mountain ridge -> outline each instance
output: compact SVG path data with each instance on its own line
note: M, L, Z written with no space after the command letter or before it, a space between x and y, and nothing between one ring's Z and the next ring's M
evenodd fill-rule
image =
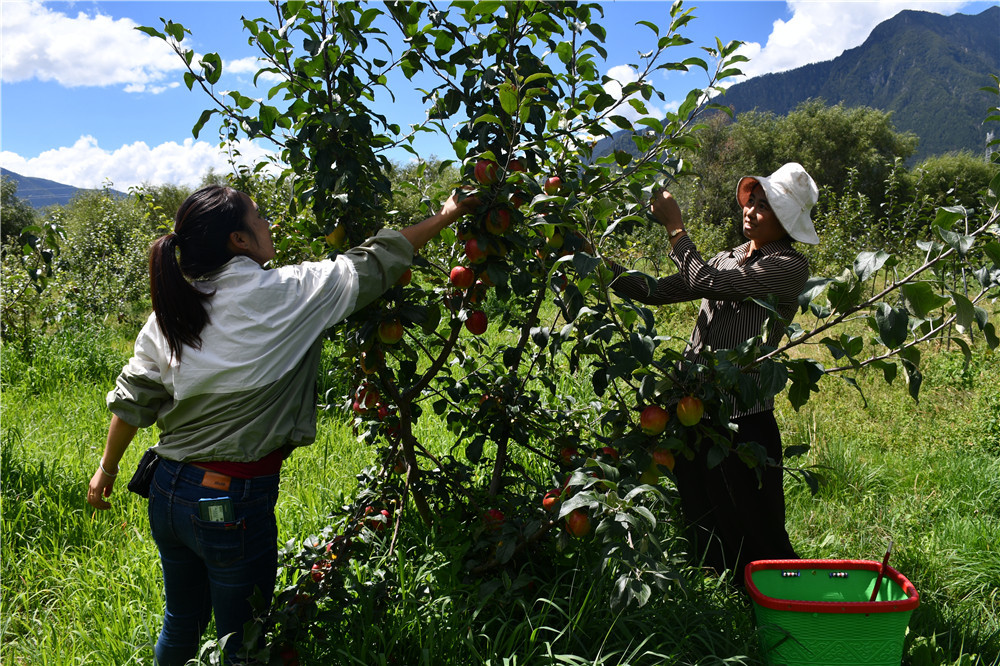
M832 60L809 64L791 70L760 75L733 85L714 101L729 107L737 123L741 113L755 111L786 115L807 100L820 99L830 106L867 107L890 113L894 127L900 132L913 132L920 140L912 161L917 162L931 156L963 151L979 154L986 151L987 130L983 122L996 98L979 88L996 86L989 74L1000 74L1000 5L974 15L958 14L947 16L919 10L904 10L876 26L861 45L847 50ZM593 150L593 160L620 149L638 155L629 130L622 130L600 140Z
M90 192L98 190L77 187L42 178L24 176L0 166L0 177L9 178L17 184L16 198L26 201L32 208L40 209L54 205L66 205L78 194L82 192ZM116 195L125 196L125 194L115 190L110 190Z
M758 76L730 87L720 101L738 114L752 110L785 115L807 99L822 99L830 105L865 106L892 113L893 124L900 132L911 131L920 138L915 160L965 149L977 153L985 149L987 129L982 125L991 101L989 94L979 89L992 83L989 74L1000 73L1000 6L994 6L976 15L956 14L948 16L917 10L904 10L875 27L865 42L833 59L782 72Z

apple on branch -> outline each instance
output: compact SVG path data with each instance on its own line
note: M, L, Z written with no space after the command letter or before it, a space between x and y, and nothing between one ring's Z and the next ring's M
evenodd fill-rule
M704 413L704 407L702 402L699 398L688 395L681 398L678 403L676 411L678 419L684 426L693 426L700 422Z
M486 229L490 234L501 235L506 232L510 225L510 211L504 208L498 208L490 211L487 216L486 221Z
M658 405L649 405L641 412L640 419L640 427L643 433L649 436L655 436L660 434L665 430L669 417L668 412Z
M662 447L657 447L652 451L651 456L652 460L656 465L667 468L668 470L673 471L675 463L675 459L673 453L669 449Z
M481 335L487 330L488 322L486 314L481 311L473 311L468 317L465 322L465 328L475 335Z
M386 320L380 323L377 333L378 338L383 344L392 345L398 343L403 335L404 329L403 325L399 319Z
M586 536L591 531L591 522L588 514L585 509L576 509L569 514L565 519L566 530L573 536L579 538Z
M452 285L457 288L464 290L469 288L474 284L476 277L475 273L471 268L464 266L456 266L451 269L449 278Z
M559 176L552 176L547 178L543 186L544 192L549 195L555 195L559 193L562 188L563 182Z
M497 182L499 175L499 165L495 162L491 160L478 160L474 168L474 176L477 182L482 185L491 185Z
M481 263L486 260L486 250L475 237L465 242L465 254L469 261L474 264Z

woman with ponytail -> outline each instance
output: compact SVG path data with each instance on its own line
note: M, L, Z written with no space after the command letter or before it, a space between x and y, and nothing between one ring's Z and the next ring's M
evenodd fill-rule
M160 432L155 465L148 488L150 528L161 555L166 603L163 625L154 649L156 664L183 664L196 655L204 631L214 613L218 638L226 637L226 662L239 659L245 623L253 618L249 597L258 589L266 602L273 594L277 568L277 530L274 513L282 462L295 447L311 444L316 434L315 388L324 331L379 297L398 280L411 263L415 251L479 202L453 195L438 214L401 231L387 230L331 260L264 269L275 253L269 227L248 195L224 186L209 186L191 195L177 211L174 230L153 243L148 260L153 311L135 342L134 353L107 398L112 416L103 455L89 485L88 502L97 509L107 510L122 456L139 429L156 424Z

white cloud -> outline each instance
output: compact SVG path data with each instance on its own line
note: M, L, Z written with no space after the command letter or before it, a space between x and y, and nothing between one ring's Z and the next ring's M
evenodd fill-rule
M183 64L164 41L152 38L136 30L137 24L128 18L114 19L106 15L79 13L74 17L48 8L37 2L4 2L0 14L2 77L4 84L27 80L55 81L66 87L123 85L128 92L158 92L178 84L166 82Z
M253 76L263 67L268 66L269 63L265 60L254 57L247 57L224 63L223 70L224 74L245 75ZM285 80L279 75L274 73L268 72L261 75L258 79L258 83L276 83Z
M169 142L152 147L141 141L110 151L101 148L93 136L83 136L72 146L48 150L33 158L26 158L9 151L0 152L0 162L4 167L21 175L47 179L81 188L100 188L108 181L116 189L124 191L139 184L197 186L210 168L219 173L229 173L231 169L227 156L217 145L188 138L181 144ZM251 163L274 153L245 140L239 144L238 149L242 155L241 163Z
M618 108L614 115L621 116L633 123L643 117L651 117L662 118L667 111L675 110L679 106L679 102L669 103L663 108L657 107L653 102L655 98L648 100L643 100L639 94L633 94L628 98L641 101L647 109L648 113L642 114L627 102ZM606 74L611 80L604 84L605 91L615 99L621 99L624 85L638 81L639 77L637 70L629 65L618 65L610 68Z
M767 73L774 73L793 69L807 64L834 59L846 50L862 45L877 25L906 9L913 9L950 15L967 3L952 0L862 1L816 2L812 0L790 0L785 4L792 15L788 20L775 20L764 47L755 42L747 42L738 53L751 58L750 62L739 65L747 78Z

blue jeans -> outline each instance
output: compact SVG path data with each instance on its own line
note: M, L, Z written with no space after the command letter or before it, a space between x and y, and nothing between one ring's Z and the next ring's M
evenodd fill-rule
M197 654L203 634L214 611L218 638L234 633L227 641L226 660L231 661L242 648L244 623L252 619L253 611L249 599L256 588L260 590L267 612L273 592L277 568L277 529L274 509L278 494L279 475L243 479L220 477L228 482L205 485L206 470L192 465L161 459L151 485L148 509L151 531L160 553L164 579L165 603L164 623L155 646L155 660L161 666L182 665ZM230 497L234 511L231 522L211 522L200 519L198 499Z

